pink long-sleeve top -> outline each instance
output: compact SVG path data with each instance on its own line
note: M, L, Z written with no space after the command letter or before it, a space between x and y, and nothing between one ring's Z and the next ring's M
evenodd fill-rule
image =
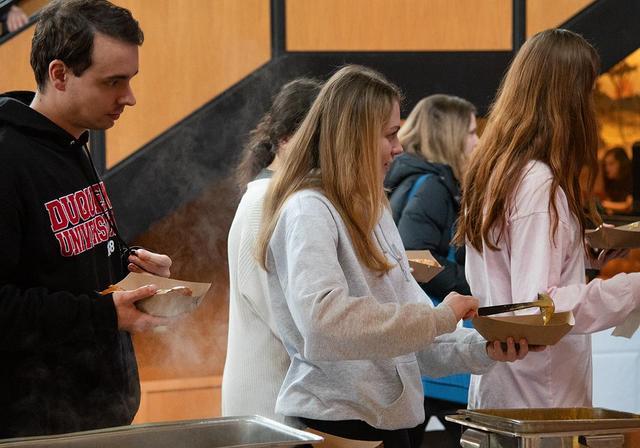
M500 250L492 251L484 243L482 254L467 244L466 259L466 274L473 295L479 298L481 307L533 300L539 292L548 291L554 300L557 312L572 310L575 318L575 325L571 332L555 345L542 352L530 353L524 360L513 363L499 363L489 372L481 376L472 376L469 394L469 408L569 407L592 406L592 382L591 333L620 324L629 313L640 306L640 273L620 274L608 280L597 279L585 284L585 253L578 223L570 212L564 192L559 188L555 195L559 223L552 242L550 231L553 223L549 205L552 174L548 166L542 162L532 161L526 166L508 211L506 230L498 245Z

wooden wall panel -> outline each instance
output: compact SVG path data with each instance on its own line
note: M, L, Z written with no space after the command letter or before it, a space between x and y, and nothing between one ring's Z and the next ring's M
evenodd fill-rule
M113 128L107 131L107 166L110 167L130 155L146 143L259 67L270 59L270 19L269 0L193 0L188 4L171 0L155 0L152 4L147 0L117 0L116 3L129 9L139 21L145 33L145 42L140 50L140 73L132 82L138 104L126 110ZM29 62L30 45L34 27L32 26L0 46L0 92L15 90L35 90L36 86Z
M34 24L22 31L5 43L0 46L0 85L0 92L5 92L15 90L27 90L34 91L36 87L35 79L30 65L29 58L31 46L31 41L34 30ZM19 3L26 14L30 16L39 10L43 5L47 3L47 0L24 0Z
M511 28L512 12L512 0L455 0L303 0L286 0L286 28L287 49L291 51L401 51L510 50L512 46Z
M145 34L145 41L140 51L140 72L132 84L137 100L136 106L127 108L114 128L107 132L107 167L112 166L126 157L150 140L269 60L270 56L270 17L269 0L193 0L189 2L170 0L117 0L116 3L129 9L140 22Z
M48 0L21 0L18 4L28 16L32 15L48 3Z
M206 377L200 377L153 381L141 381L141 401L139 410L134 419L135 424L181 420L210 418L221 416L221 376L210 376Z
M556 27L563 23L593 2L593 0L529 0L527 3L527 9L526 13L527 19L527 36L531 36L538 32L549 28Z
M34 91L36 87L35 79L30 65L29 58L34 27L33 25L24 30L0 46L0 87L0 92L4 92L16 90L27 90Z

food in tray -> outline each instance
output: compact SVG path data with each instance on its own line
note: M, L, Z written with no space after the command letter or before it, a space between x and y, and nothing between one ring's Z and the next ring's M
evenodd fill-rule
M411 261L430 266L435 267L441 267L435 259L419 258L418 259L414 258L415 259L411 259Z
M549 322L545 323L541 314L522 315L512 316L479 316L472 319L472 323L474 327L486 340L491 341L497 340L501 342L506 342L509 337L513 337L515 341L525 337L530 345L554 345L571 330L575 323L573 315L570 311L564 312L554 313Z
M156 295L172 293L183 296L192 296L193 294L192 290L189 288L185 286L177 286L172 288L166 289L161 289L157 290Z
M413 276L418 282L425 283L429 281L443 269L436 259L434 258L428 250L407 250L406 253L409 263L411 271Z
M547 293L539 293L536 301L516 303L482 307L478 308L478 316L487 316L520 310L530 308L539 307L543 320L544 325L548 324L553 316L555 309L555 305L552 298Z
M109 287L104 290L99 292L100 295L107 295L118 291L122 291L125 290L117 285L112 285L114 284L110 285L109 286Z
M136 301L135 306L141 311L155 316L170 317L192 312L200 305L211 285L210 283L202 283L162 277L147 273L136 273L130 272L124 279L101 292L104 295L117 291L127 291L134 290L143 286L153 284L158 286L158 290L154 295Z

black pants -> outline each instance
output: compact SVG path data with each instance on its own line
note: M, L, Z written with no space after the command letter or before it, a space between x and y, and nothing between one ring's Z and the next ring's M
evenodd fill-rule
M384 443L384 448L419 448L422 441L417 439L416 435L415 428L411 428L395 430L383 430L372 427L363 421L357 420L327 421L302 418L299 419L309 427L328 434L350 439L374 441L380 440Z
M447 421L443 418L447 415L456 414L458 409L462 409L467 408L465 404L432 398L425 397L424 403L425 417L425 422L412 430L411 438L420 445L425 438L427 439L426 446L437 446L440 448L456 448L460 446L459 442L463 428L458 424ZM445 431L431 432L425 435L425 429L431 416L438 418L445 428Z

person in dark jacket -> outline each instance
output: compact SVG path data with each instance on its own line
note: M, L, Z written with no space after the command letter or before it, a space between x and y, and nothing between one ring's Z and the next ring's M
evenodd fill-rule
M467 158L478 142L474 106L464 99L446 95L432 95L418 102L398 134L406 153L396 158L385 180L385 187L392 191L389 202L406 250L429 250L445 269L428 283L420 285L431 298L440 301L451 291L470 294L464 271L464 248L455 249L451 243L460 205L460 183Z
M129 270L169 276L171 259L142 249L132 253L119 235L105 185L98 177L86 146L89 129L111 128L125 107L136 103L128 81L138 72L138 47L142 42L142 32L130 12L103 0L55 0L43 10L34 33L31 60L38 87L37 94L25 92L0 96L0 248L0 359L0 438L53 434L130 424L138 408L140 395L136 362L129 333L167 324L167 320L141 313L134 302L155 293L155 285L104 295L98 293L122 279Z
M385 179L385 187L392 192L389 197L392 213L406 250L429 250L445 269L422 287L436 305L452 291L467 295L471 294L465 275L464 262L464 247L456 248L452 243L461 200L460 184L468 156L478 143L474 106L466 100L454 96L442 95L433 95L419 100L398 133L405 152L395 159ZM446 427L445 440L438 440L451 446L458 446L459 430L456 425L442 420L444 414L455 412L467 398L464 390L458 387L446 389L460 391L464 397L456 398L447 394L432 396L428 383L425 392L425 413L426 417L437 416ZM426 422L413 432L414 437L421 440ZM454 383L468 383L468 378L451 378Z

